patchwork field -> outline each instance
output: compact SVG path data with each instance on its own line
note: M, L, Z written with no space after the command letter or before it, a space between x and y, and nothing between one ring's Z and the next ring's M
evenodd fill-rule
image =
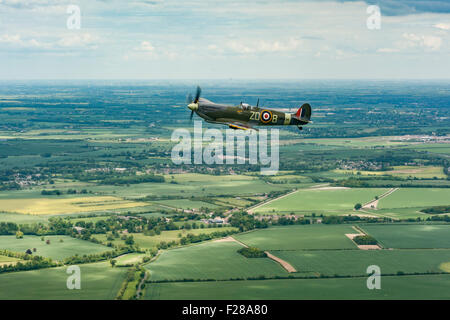
M150 263L145 266L151 272L151 276L150 280L154 281L161 280L204 279L225 279L236 278L257 277L261 275L268 276L274 276L278 275L285 276L288 274L279 264L267 258L247 258L236 252L243 246L233 241L229 242L212 242L164 251L154 262Z
M254 212L260 214L275 214L302 213L311 213L311 212L327 214L346 211L350 213L357 202L362 204L371 200L387 191L389 189L381 188L360 188L356 189L332 188L310 189L300 190L285 197L270 202L255 209Z
M360 226L363 230L375 238L386 248L450 248L450 225L434 225L418 224L391 224L387 225L366 225Z
M248 300L294 300L299 299L316 300L339 299L337 300L352 299L440 299L446 300L450 299L450 290L445 290L450 287L450 275L428 275L426 276L387 276L382 278L381 290L368 290L366 284L367 278L315 279L260 280L240 281L196 282L156 283L147 285L145 298L151 300L162 299L181 299L198 300L221 299L233 300L237 299Z
M81 278L81 290L68 290L66 283L69 276L66 272L68 267L62 267L29 271L0 274L0 281L1 285L0 296L0 300L28 299L65 300L93 300L114 299L118 292L126 274L126 268L112 268L108 262L88 264L80 264Z
M18 239L14 236L0 236L0 248L12 251L25 253L26 250L35 248L37 249L34 255L49 257L56 260L61 260L76 254L83 255L99 253L112 250L111 248L98 244L66 236L44 236L45 241L42 241L40 236L25 235L22 239ZM50 240L50 244L46 244L46 240Z
M395 274L400 271L406 273L414 273L441 272L446 271L440 268L443 263L450 262L450 250L444 249L438 249L434 250L337 250L315 251L271 251L271 253L293 265L300 275L305 274L309 274L333 276L335 275L344 276L363 276L367 275L366 271L368 266L373 265L380 266L382 274Z
M113 196L117 194L123 197L130 198L142 198L143 196L160 197L174 196L187 199L193 196L198 197L212 197L220 195L239 196L251 196L257 194L262 194L273 191L280 191L289 190L295 187L301 188L306 186L299 184L269 184L262 180L251 176L233 175L217 176L197 174L190 174L191 177L185 178L178 177L171 179L172 174L167 178L165 183L141 183L128 186L121 185L117 186L104 185L91 187L88 189L101 194ZM209 180L205 179L209 176Z
M0 208L5 211L27 214L42 215L73 213L82 212L86 212L104 210L123 208L131 208L139 206L149 205L144 202L128 201L117 197L105 196L94 196L92 197L65 198L61 199L55 198L44 198L14 199L0 199Z
M315 249L358 249L355 245L345 234L357 232L349 225L322 225L317 225L294 226L280 227L273 227L236 235L233 237L249 246L256 247L265 250L292 250Z

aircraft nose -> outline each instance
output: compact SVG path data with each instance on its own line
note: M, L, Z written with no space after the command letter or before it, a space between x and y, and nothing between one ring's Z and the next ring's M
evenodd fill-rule
M198 108L198 104L194 103L192 103L188 105L188 108L193 111L197 110Z

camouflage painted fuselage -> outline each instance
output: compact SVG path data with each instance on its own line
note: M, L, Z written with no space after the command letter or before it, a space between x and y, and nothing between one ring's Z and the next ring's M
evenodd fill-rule
M295 125L299 126L307 124L311 113L309 105L308 104L309 110L308 118L302 119L301 110L298 118L295 114L287 113L266 108L262 108L245 104L237 106L234 106L214 103L206 99L200 98L198 102L198 108L194 112L208 122L225 124L236 129L250 129L254 126L266 126ZM304 111L307 113L308 109Z

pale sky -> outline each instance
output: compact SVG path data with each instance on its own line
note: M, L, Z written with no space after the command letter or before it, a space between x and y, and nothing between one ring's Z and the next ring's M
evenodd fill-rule
M28 0L0 0L0 79L242 79L409 79L450 78L450 1L387 0L373 1L353 1L261 0L255 1L215 0ZM381 11L380 29L370 30L367 26L367 7L377 3ZM81 29L68 29L66 20L72 15L66 12L69 5L78 5L81 12Z

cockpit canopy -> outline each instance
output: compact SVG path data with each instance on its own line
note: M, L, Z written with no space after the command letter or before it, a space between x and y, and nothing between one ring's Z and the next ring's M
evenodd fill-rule
M250 110L251 108L251 106L249 104L245 103L241 103L241 108L244 110Z

